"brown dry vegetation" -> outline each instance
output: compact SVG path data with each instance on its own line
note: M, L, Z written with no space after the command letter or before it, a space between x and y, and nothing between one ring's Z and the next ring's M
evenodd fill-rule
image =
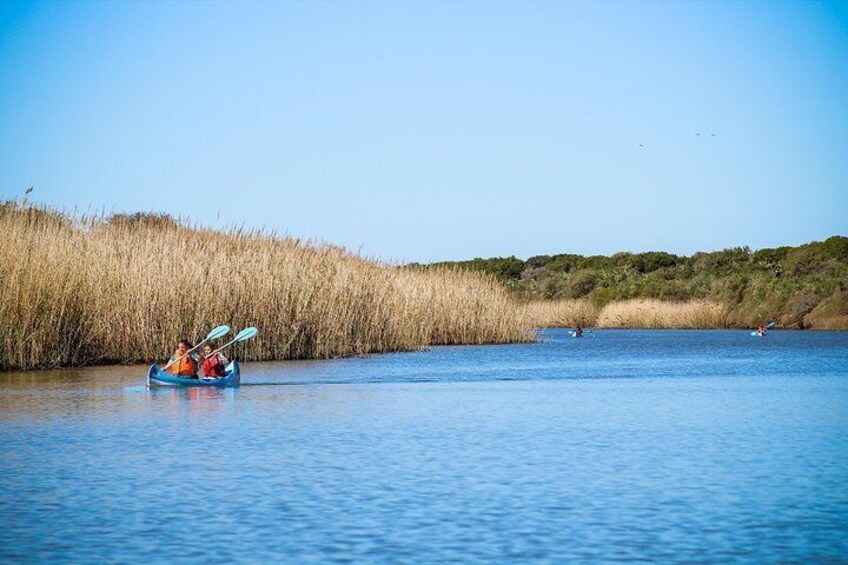
M571 327L578 323L597 327L614 328L634 327L645 328L715 328L726 327L724 308L718 303L702 300L682 302L672 302L649 299L636 299L609 303L600 309L593 306L590 300L578 300L538 301L526 305L524 311L529 323L536 327Z
M575 300L565 299L563 300L541 301L534 301L524 305L524 313L532 327L573 327L579 324L585 326L595 326L599 311L587 300Z
M170 218L145 214L107 218L68 217L51 211L8 203L0 208L0 369L24 369L104 363L146 362L168 356L179 338L197 339L218 324L227 323L237 330L250 324L261 329L259 337L240 347L239 357L245 360L319 358L413 349L439 344L479 344L533 340L520 308L491 276L448 268L431 270L405 269L369 261L335 246L317 245L261 232L237 230L226 232L181 227Z
M633 327L656 328L717 328L725 326L724 308L720 304L704 300L697 300L679 303L675 302L668 302L652 299L635 299L607 304L599 313L596 324L600 327Z

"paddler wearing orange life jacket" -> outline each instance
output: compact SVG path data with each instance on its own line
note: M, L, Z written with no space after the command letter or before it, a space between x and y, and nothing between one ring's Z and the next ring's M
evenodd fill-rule
M169 363L174 363L169 366L167 371L172 374L190 378L197 378L197 358L195 354L184 355L192 348L191 343L186 340L181 340L176 351L170 358Z

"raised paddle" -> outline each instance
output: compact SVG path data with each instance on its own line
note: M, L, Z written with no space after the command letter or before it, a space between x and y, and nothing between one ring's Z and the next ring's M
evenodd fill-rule
M230 327L226 325L221 325L210 331L206 338L184 354L172 361L170 361L162 368L162 372L175 363L179 361L210 340L222 337L230 332Z
M212 352L204 358L208 358L216 354L227 347L237 342L245 341L253 337L258 334L258 330L253 327L248 327L239 332L234 339Z
M772 329L775 325L775 322L773 321L771 322L765 326L767 330L768 329Z

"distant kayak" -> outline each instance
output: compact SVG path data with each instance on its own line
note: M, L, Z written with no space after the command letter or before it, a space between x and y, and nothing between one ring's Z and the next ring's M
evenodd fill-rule
M570 336L576 338L583 337L583 334L579 334L576 332L572 331Z
M767 331L772 329L776 325L775 321L773 321L763 326L759 324L756 329L751 332L751 336L760 337L765 337Z
M227 366L225 370L225 376L220 378L188 378L182 377L165 372L160 366L155 364L150 367L147 377L147 384L148 388L160 386L203 386L223 388L224 387L237 387L240 383L240 369L237 361L232 361Z

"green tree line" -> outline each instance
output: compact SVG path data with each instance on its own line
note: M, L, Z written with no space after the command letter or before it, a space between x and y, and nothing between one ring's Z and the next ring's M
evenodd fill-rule
M848 237L834 236L820 242L813 242L795 247L789 246L751 250L746 246L682 256L663 252L619 253L609 256L585 256L574 254L539 255L522 260L513 256L435 263L425 267L448 266L490 273L497 277L521 300L586 299L599 308L612 301L639 298L652 298L674 301L710 299L726 305L729 320L740 325L747 325L768 319L778 320L783 327L804 327L815 319L815 326L848 329Z

